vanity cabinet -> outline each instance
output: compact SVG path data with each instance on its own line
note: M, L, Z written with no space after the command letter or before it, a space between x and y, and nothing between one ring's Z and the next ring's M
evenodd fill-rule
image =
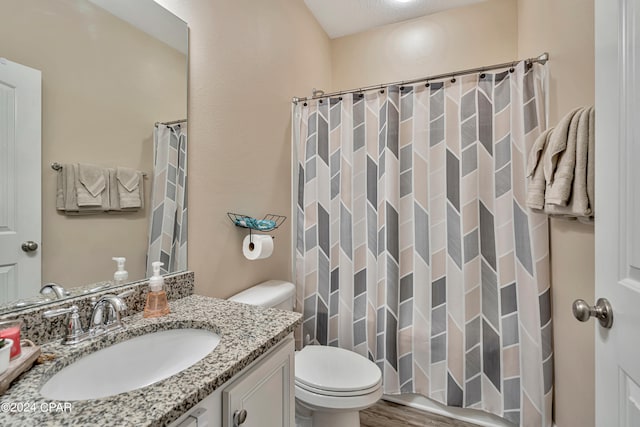
M294 427L295 400L294 381L294 337L290 335L276 346L233 377L225 385L208 396L169 426L176 427Z
M275 349L269 357L250 368L225 388L222 393L223 403L223 426L262 427L294 427L294 346L292 337L288 337L282 345Z

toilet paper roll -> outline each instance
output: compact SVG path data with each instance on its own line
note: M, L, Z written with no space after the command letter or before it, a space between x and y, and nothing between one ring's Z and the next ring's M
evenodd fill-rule
M273 246L274 248L273 238L269 235L261 235L253 234L245 236L243 243L243 253L246 258L250 260L255 260L267 258L273 253Z

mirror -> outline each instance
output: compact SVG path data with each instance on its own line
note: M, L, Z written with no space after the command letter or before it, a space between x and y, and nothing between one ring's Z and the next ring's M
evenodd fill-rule
M55 282L77 295L95 287L97 283L112 280L117 267L111 257L127 257L128 282L145 279L146 271L154 155L154 124L187 119L187 65L188 29L187 24L151 0L0 0L0 58L41 71L42 92L41 128L41 186L42 236L39 246L41 261L41 282L35 289L33 300L43 300L37 291L42 283ZM86 163L110 168L125 167L144 172L144 208L135 212L74 216L56 210L57 172L50 167L55 162L63 164ZM15 305L5 303L4 312Z

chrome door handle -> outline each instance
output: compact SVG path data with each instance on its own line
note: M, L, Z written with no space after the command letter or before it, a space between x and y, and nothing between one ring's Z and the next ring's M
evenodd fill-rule
M604 298L599 298L595 306L589 306L584 300L580 299L575 300L572 307L575 318L582 322L587 322L592 316L598 319L602 327L609 329L612 327L613 321L613 310L611 305L608 300Z
M25 252L32 252L37 250L38 249L38 245L36 242L32 241L25 241L21 246L22 250Z
M236 410L233 414L233 425L234 427L238 427L239 426L245 422L247 417L247 413L246 409L241 409L243 410Z

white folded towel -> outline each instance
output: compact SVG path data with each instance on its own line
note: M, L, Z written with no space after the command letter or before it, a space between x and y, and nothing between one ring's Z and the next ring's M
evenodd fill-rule
M588 185L587 173L588 163L589 140L593 138L590 134L590 118L592 114L593 108L585 108L580 114L576 114L572 123L577 122L574 140L572 142L572 132L570 131L566 150L559 159L556 174L556 178L553 183L548 185L545 201L545 212L556 216L581 217L590 217L592 213L587 189Z
M79 163L77 167L76 192L77 190L77 203L79 207L106 207L108 210L108 192L105 192L106 185L105 172L103 168L93 165ZM103 201L103 191L105 194L106 200Z
M527 178L530 178L527 188L527 194L526 203L529 208L540 212L544 207L544 203L546 186L546 182L544 176L543 159L545 155L548 144L549 137L553 131L553 127L543 132L536 140L529 155L527 166Z
M548 184L553 183L557 164L560 154L566 150L567 146L569 129L572 120L575 114L582 110L582 108L578 107L563 117L555 128L548 142L549 146L546 154L543 160L544 172L545 179Z
M73 211L78 211L79 208L77 202L76 184L76 180L77 166L73 164L66 164L62 166L65 171L65 196L64 207L66 212Z
M558 156L555 173L552 181L547 180L547 189L545 193L545 204L562 206L566 206L569 200L572 196L572 186L577 167L584 167L585 176L582 182L586 185L586 152L588 139L589 125L588 120L590 108L581 108L572 117L566 139L565 148ZM577 164L577 147L579 143L583 143L584 153L584 158ZM585 199L586 197L586 188L585 190Z
M66 174L69 169L69 165L62 165L61 169L58 170L57 178L56 191L56 209L60 211L64 211L65 209L66 179Z
M594 193L594 183L595 111L593 107L575 109L562 118L557 127L546 130L535 141L528 157L527 166L527 177L529 178L526 203L529 208L537 212L543 212L555 217L574 219L589 223L593 221Z
M58 187L56 197L56 208L68 215L85 215L101 213L108 210L108 204L109 200L108 193L108 183L106 179L106 171L103 170L103 177L105 188L99 195L102 201L102 205L82 206L78 206L77 190L78 186L84 186L80 182L78 177L79 173L77 164L64 164L62 168L59 172L57 183Z
M115 206L111 210L117 210L116 206L121 210L139 209L144 207L143 174L139 171L128 168L118 167L115 172L115 176L117 184L117 206L116 202L112 203Z
M588 157L587 166L587 194L591 211L591 222L593 219L595 208L595 107L592 107L590 112L589 121Z

